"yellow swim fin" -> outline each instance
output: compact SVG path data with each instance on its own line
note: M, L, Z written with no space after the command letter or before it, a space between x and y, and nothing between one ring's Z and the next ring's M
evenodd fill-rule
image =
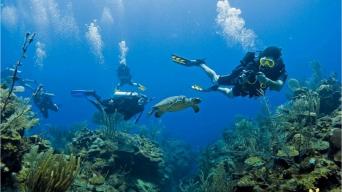
M187 65L186 66L190 63L191 63L191 61L182 57L176 55L172 55L171 58L173 62L183 65Z

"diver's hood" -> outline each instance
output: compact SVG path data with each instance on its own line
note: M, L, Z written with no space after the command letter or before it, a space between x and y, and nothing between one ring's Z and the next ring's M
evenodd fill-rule
M275 47L276 46L271 46L269 47L268 47L261 52L259 56L259 58L265 57L272 58L274 60L278 60L281 56L282 55L281 52L281 48Z

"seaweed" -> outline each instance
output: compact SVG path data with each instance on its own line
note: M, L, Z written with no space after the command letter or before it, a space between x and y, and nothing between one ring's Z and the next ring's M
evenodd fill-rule
M101 126L99 130L101 131L102 135L108 138L116 138L118 134L119 131L128 133L133 129L134 125L133 123L129 121L125 121L123 115L117 112L110 114L103 112L98 112L94 114L93 119L94 123L95 123Z
M46 152L38 153L36 149L34 149L25 157L30 167L21 171L19 177L22 181L20 186L22 191L29 192L65 192L70 186L77 175L79 171L80 165L80 158L72 155L67 159L65 155L59 154L55 154L50 150Z
M2 118L2 120L0 126L0 130L2 134L6 133L7 132L16 132L20 134L22 137L24 129L30 128L34 126L38 123L38 119L34 118L34 114L31 110L31 106L29 104L28 106L29 101L28 99L24 99L20 100L13 97L13 100L9 102L7 106L11 108L11 110L13 109L12 113L8 113L7 112L8 116L7 118ZM1 97L5 94L2 94L8 92L1 89L1 93L0 97L3 98Z
M38 124L38 120L35 115L31 110L31 106L28 104L30 99L26 99L18 98L13 93L7 102L7 106L6 111L3 111L4 117L1 118L0 128L1 136L1 176L2 186L11 187L15 182L11 175L20 171L22 157L27 149L26 142L23 136L26 129L32 128L34 126ZM0 103L1 109L3 109L5 98L9 93L7 89L0 88L0 97L1 101Z
M180 192L198 192L199 190L199 186L198 188L199 183L200 182L196 181L192 178L190 178L185 184L182 179L180 182L178 188Z
M225 169L225 165L221 163L214 168L211 173L207 175L203 172L201 171L196 182L192 179L189 179L187 183L180 182L179 186L179 190L182 192L223 192L232 191L232 185L230 184L228 175Z
M140 179L137 179L136 186L138 190L138 191L143 192L157 192L159 191L157 187L157 186L154 185L154 184L144 181Z

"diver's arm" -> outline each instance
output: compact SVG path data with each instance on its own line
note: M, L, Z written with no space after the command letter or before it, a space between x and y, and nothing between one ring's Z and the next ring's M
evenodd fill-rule
M272 90L280 91L283 85L284 85L284 81L279 79L279 80L274 81L266 77L264 73L259 72L256 77L258 81L262 84L264 84Z
M267 84L267 85L271 90L280 91L284 84L285 83L281 80L274 81L269 79L268 80L266 84Z
M277 78L279 79L274 81L272 80L267 78L268 80L268 86L269 86L271 90L280 91L282 88L287 78L287 73L285 69L284 68L281 70L281 74L279 78Z

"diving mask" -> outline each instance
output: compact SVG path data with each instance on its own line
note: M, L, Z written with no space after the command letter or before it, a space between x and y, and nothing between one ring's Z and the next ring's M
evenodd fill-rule
M260 59L260 66L264 67L273 68L275 65L275 63L273 59L267 57L263 57L261 58Z

